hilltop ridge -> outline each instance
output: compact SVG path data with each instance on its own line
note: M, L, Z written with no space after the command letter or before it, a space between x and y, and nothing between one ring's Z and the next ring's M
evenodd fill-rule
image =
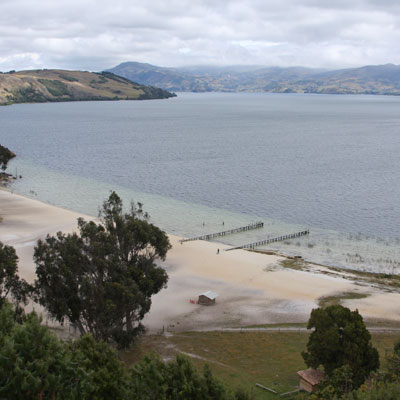
M6 105L16 103L26 103L49 102L72 101L105 100L130 100L163 99L175 96L175 94L163 89L136 83L126 78L118 76L110 72L94 73L95 72L44 69L44 70L11 71L7 73L0 73L0 105Z
M108 70L116 74L141 83L158 86L168 90L177 91L205 92L210 91L233 92L264 92L287 93L348 94L367 94L400 95L400 66L392 64L363 66L364 67L335 70L328 70L300 67L228 66L223 67L213 66L200 66L173 68L168 68L135 62L126 62Z

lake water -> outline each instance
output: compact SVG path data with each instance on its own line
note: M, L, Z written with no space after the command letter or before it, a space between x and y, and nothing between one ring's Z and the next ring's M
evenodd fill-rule
M16 105L0 108L0 142L19 155L9 166L9 172L24 175L13 186L16 192L54 204L95 215L99 206L112 188L128 200L143 202L154 222L169 232L189 236L217 231L259 220L265 221L265 229L224 237L223 242L237 245L310 227L311 236L274 244L266 248L291 255L301 255L311 261L332 265L373 271L400 272L400 211L398 206L400 194L400 98L385 96L344 96L332 95L184 93L173 99L149 101L91 102Z

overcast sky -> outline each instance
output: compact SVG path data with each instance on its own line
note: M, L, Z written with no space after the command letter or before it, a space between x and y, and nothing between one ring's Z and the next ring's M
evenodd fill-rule
M400 64L400 0L176 0L0 0L0 71L36 68L60 68L99 71L126 61L138 61L164 66L252 64L257 65L302 66L337 68L389 63Z

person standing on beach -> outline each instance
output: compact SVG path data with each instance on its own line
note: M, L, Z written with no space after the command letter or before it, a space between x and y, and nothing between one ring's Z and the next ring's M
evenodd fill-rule
M217 251L217 255L218 255L220 250L219 249L218 247Z

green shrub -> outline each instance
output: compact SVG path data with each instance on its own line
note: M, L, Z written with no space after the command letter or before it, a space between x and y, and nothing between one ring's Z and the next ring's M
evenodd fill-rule
M66 84L58 80L40 79L37 81L44 85L51 95L58 97L68 95L70 94L68 88Z

